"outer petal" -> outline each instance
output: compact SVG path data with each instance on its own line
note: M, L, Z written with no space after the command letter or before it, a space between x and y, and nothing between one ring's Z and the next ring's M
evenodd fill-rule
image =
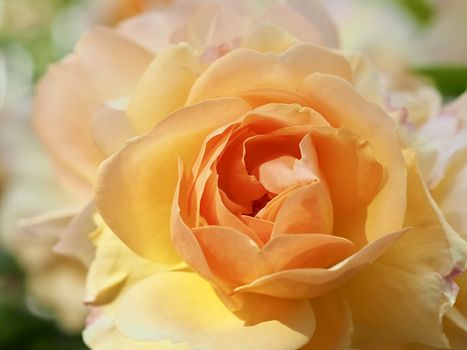
M93 220L93 216L96 210L94 204L88 204L77 213L71 217L68 225L60 233L59 241L54 245L53 250L58 253L67 256L73 257L82 262L83 266L89 266L94 257L95 251L89 236L96 230L96 226Z
M119 34L117 31L103 27L97 27L82 37L75 49L80 65L83 69L83 73L88 76L94 89L101 101L112 99L128 95L147 67L153 57L151 53L132 41ZM79 87L84 90L87 88Z
M350 343L350 337L352 330L352 322L350 310L344 297L337 293L331 293L310 301L314 310L317 324L315 332L310 342L299 350L348 350Z
M195 350L193 347L186 344L173 344L168 341L154 342L139 341L126 337L117 330L114 324L115 311L111 305L107 307L92 308L88 320L89 323L83 333L83 338L86 344L93 350Z
M246 49L238 49L227 54L210 65L194 84L190 93L187 103L191 103L218 96L236 96L251 90L268 88L273 89L281 89L296 92L304 77L315 72L322 72L336 75L351 81L352 72L349 64L345 58L337 53L328 49L310 44L301 44L292 47L284 53L278 54L269 53L265 54Z
M437 202L450 225L465 239L467 239L467 199L467 147L457 153L453 158L454 158L450 163L442 180L432 191L433 196L436 201Z
M34 108L35 125L43 141L56 161L65 181L72 184L82 196L83 181L89 185L93 182L98 165L104 156L94 143L91 126L93 112L105 99L112 99L127 95L150 61L151 55L141 47L111 30L102 28L95 28L82 38L75 49L75 53L57 65L51 68L39 85ZM85 193L83 197L89 194Z
M158 341L168 339L174 342L186 342L201 350L231 350L235 349L254 350L260 349L281 350L294 350L307 343L314 330L314 319L313 312L307 301L294 301L278 300L265 304L264 314L254 314L256 319L264 318L263 322L248 324L230 311L221 301L209 284L193 273L175 272L157 274L139 283L123 297L117 310L116 321L117 328L123 333L135 339L150 341ZM256 310L261 311L261 305L257 305Z
M177 183L177 158L181 157L188 169L192 167L205 137L213 130L229 123L240 117L250 109L249 105L237 98L221 98L202 102L193 106L181 109L170 116L156 126L151 133L132 141L121 151L103 163L99 173L95 196L97 206L107 224L129 247L142 256L164 263L172 264L180 261L173 249L169 232L171 207Z
M89 269L87 279L85 302L94 305L101 305L109 303L115 300L129 286L146 277L158 272L167 270L163 266L155 264L138 256L128 249L108 227L100 223L99 229L92 236L93 241L96 246L96 256Z
M135 136L135 133L130 124L124 110L117 109L107 103L97 109L93 114L91 127L94 140L96 144L105 156L109 156L122 148L127 140Z
M72 258L55 254L52 249L53 245L57 242L59 236L69 225L71 219L75 213L75 210L67 211L53 212L30 219L22 221L20 231L15 234L13 248L19 261L27 274L27 287L32 296L31 301L38 304L38 308L48 308L58 319L61 326L69 331L74 332L80 330L83 325L86 311L81 301L84 289L86 271L82 264Z
M137 132L141 134L150 130L168 115L185 104L186 99L195 80L203 69L193 49L185 43L168 47L157 56L150 65L140 81L139 81L131 95L128 108L128 117L131 123Z
M89 188L98 165L102 158L102 155L93 142L92 138L85 124L90 122L92 111L99 103L98 97L87 89L82 89L83 86L90 86L90 82L78 65L76 56L72 56L57 65L51 67L44 78L39 82L34 108L34 118L35 126L42 140L60 167L64 169L65 174L72 177L72 183L80 183L85 182ZM84 186L72 186L81 190Z
M413 228L402 238L383 256L366 270L352 279L345 289L355 326L355 339L358 345L370 342L383 343L389 341L402 344L419 343L437 347L448 347L448 341L442 330L442 316L454 303L456 291L449 276L454 268L465 268L466 244L456 236L445 220L428 193L412 155L408 154L407 158L409 169L408 202L406 224Z

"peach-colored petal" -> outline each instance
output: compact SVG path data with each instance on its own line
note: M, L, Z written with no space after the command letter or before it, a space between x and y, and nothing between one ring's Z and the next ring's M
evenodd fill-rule
M335 236L323 234L312 234L307 233L303 234L285 235L272 238L261 250L261 258L266 260L272 266L272 271L278 271L299 268L306 268L313 267L320 268L329 267L334 265L348 257L355 251L355 247L353 243L347 239Z
M245 116L241 124L244 127L248 126L263 134L288 126L330 126L330 125L323 116L309 107L303 106L297 102L287 101L291 103L282 103L267 103L256 108ZM262 91L267 95L270 91L268 90Z
M75 48L75 52L80 65L83 69L83 73L87 75L91 82L92 87L101 101L127 96L136 83L140 78L153 58L152 54L137 44L121 35L117 31L103 27L96 27L82 37Z
M193 86L187 101L189 104L209 98L220 96L235 96L248 91L263 88L280 89L296 92L304 77L314 72L320 72L332 74L351 81L351 69L346 59L335 52L327 49L309 44L299 44L280 54L267 53L266 54L247 49L239 49L231 52L222 57L209 66L197 80Z
M96 186L96 204L103 218L110 227L128 246L139 254L153 260L168 264L177 263L181 260L173 249L169 232L171 208L177 182L177 159L179 155L189 170L193 166L205 137L213 130L231 122L240 117L251 108L239 98L219 98L181 109L168 117L160 123L148 134L130 142L119 152L104 162L100 169Z
M300 159L290 156L283 156L269 160L261 164L258 169L258 177L263 186L270 192L277 194L290 187L300 184L306 184L319 181L321 177L318 166L316 152L312 143L309 133L300 142L299 147L301 155Z
M208 225L217 225L230 227L243 233L254 241L258 246L262 246L262 242L255 232L244 223L240 218L240 217L231 212L225 204L218 186L218 179L217 174L213 173L208 180L201 200L200 207L202 217L205 219Z
M182 256L186 264L196 270L198 274L208 280L218 282L213 274L201 247L192 230L186 223L182 216L182 212L186 211L186 207L185 198L187 197L190 185L183 173L183 163L180 162L179 169L179 181L176 188L171 215L171 235L174 248L180 256ZM223 286L219 282L218 285Z
M98 108L93 115L91 125L93 135L95 142L104 155L109 156L123 147L126 141L135 136L135 134L129 123L124 111L115 108L107 104Z
M261 349L278 350L294 350L306 344L312 335L315 326L313 312L307 300L297 301L278 300L268 303L269 309L265 308L266 313L255 312L263 306L253 302L251 311L242 313L242 317L253 315L255 323L249 324L227 309L208 283L193 273L174 272L157 274L135 285L123 298L119 304L116 316L116 326L124 334L134 339L152 341L169 340L173 342L184 342L203 350L232 350L236 349L253 350Z
M136 131L141 134L150 130L168 115L184 105L187 97L194 82L202 70L201 64L193 49L186 44L181 44L169 46L159 53L157 57L151 63L131 94L127 112L129 120Z
M328 119L332 125L347 127L363 139L368 141L372 146L376 160L386 167L387 175L387 181L368 207L368 214L366 226L367 237L371 240L376 239L385 233L397 230L402 227L405 212L406 180L406 174L404 162L400 149L395 123L378 106L367 101L357 94L350 84L337 76L315 73L306 78L301 88L301 92L311 99L311 106ZM336 103L335 96L339 96L340 103Z
M34 108L34 121L39 134L57 163L66 181L78 187L78 193L83 188L82 181L94 182L97 166L103 158L102 152L96 147L92 134L91 121L94 110L106 99L112 99L127 95L150 61L151 55L136 44L109 29L101 28L95 28L82 37L77 45L74 53L63 61L50 69L39 85Z
M82 262L84 266L89 266L94 257L95 249L89 237L96 229L96 226L93 220L93 216L96 210L93 203L89 203L79 212L72 218L67 226L60 234L58 242L54 245L53 250L58 253L66 256L70 256L75 258Z
M203 250L205 256L212 271L220 278L234 285L242 285L248 283L258 277L267 273L268 266L258 258L259 246L246 235L230 227L216 226L208 226L192 229L194 234Z
M298 299L311 298L322 295L336 288L348 280L357 273L380 257L400 236L404 234L407 230L406 229L385 235L381 238L370 243L359 251L343 261L328 269L318 268L311 268L284 270L258 279L247 285L236 288L235 292L253 292L277 297Z
M313 142L320 167L321 176L325 181L331 197L334 220L334 233L350 238L360 247L366 244L367 240L365 233L366 207L371 201L379 190L382 183L382 166L374 158L371 146L348 129L336 129L325 127L302 126L288 127L271 132L271 134L285 136L309 133ZM342 182L342 175L345 171L347 180ZM280 200L276 197L273 201Z
M66 169L65 174L72 178L77 177L79 182L86 181L89 187L94 178L96 169L103 156L95 145L89 130L86 126L90 122L93 109L97 107L99 103L98 96L91 91L80 87L85 86L90 86L90 82L79 65L75 54L62 62L50 68L38 86L34 107L34 123L40 137L54 158L62 169Z
M379 190L381 185L383 172L382 165L375 159L375 155L372 147L367 141L361 138L351 130L343 128L315 128L310 130L311 137L319 164L319 169L328 186L331 193L334 206L338 210L349 211L359 207L369 205ZM345 180L341 177L344 170L346 174Z
M276 214L272 237L283 234L298 233L320 233L331 234L333 231L333 213L332 204L327 187L321 182L317 181L306 185L289 195L285 200Z
M241 217L245 224L251 228L257 235L262 241L264 243L268 242L269 241L272 234L273 224L271 221L264 220L257 217L254 217L246 215L242 215Z
M465 242L459 239L446 222L430 195L422 179L413 153L407 152L408 177L407 214L405 224L413 227L377 261L360 274L354 277L344 289L351 308L355 326L355 337L363 344L370 342L383 342L389 339L396 343L419 343L437 347L448 347L448 340L443 331L442 317L451 307L454 302L457 291L450 276L455 269L465 269L466 259Z

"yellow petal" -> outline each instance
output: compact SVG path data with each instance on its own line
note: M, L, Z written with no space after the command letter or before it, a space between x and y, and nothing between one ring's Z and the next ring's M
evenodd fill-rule
M178 156L182 159L188 169L192 168L205 137L213 130L232 122L247 112L251 107L239 98L219 98L181 109L170 116L156 126L151 133L129 142L125 148L103 163L99 173L95 195L97 207L108 225L129 247L142 256L166 264L178 263L180 259L173 249L170 234L170 216L173 198L176 189L178 170Z
M169 114L184 105L191 88L195 80L203 69L193 49L186 44L179 44L170 46L163 50L158 55L152 62L137 85L131 95L128 107L128 117L135 130L140 134L149 131Z
M95 307L91 308L87 326L83 332L83 340L92 350L195 350L195 348L186 344L173 344L169 341L153 342L138 341L125 336L117 330L114 324L115 311L113 306L107 306L105 307Z
M350 305L355 327L355 338L363 344L373 341L377 343L390 339L396 343L419 343L437 347L448 347L448 340L442 330L442 317L455 301L456 290L450 277L451 271L458 268L464 269L467 254L466 243L460 240L446 223L441 213L427 191L413 156L407 152L407 160L409 173L407 215L405 224L413 227L390 250L371 266L349 282L344 289Z
M94 233L92 238L96 247L96 252L95 257L89 269L87 279L85 302L94 305L102 305L112 302L119 297L121 293L138 281L152 274L165 270L165 268L144 259L130 251L114 234L108 227L100 223L100 229Z
M278 350L294 350L307 343L314 330L314 315L308 301L285 301L278 303L281 307L274 303L266 304L267 315L254 314L251 310L241 316L255 315L254 324L248 324L229 310L222 302L209 284L193 273L183 272L157 274L135 285L121 300L117 309L116 326L124 334L134 339L152 341L169 340L176 343L183 342L203 350L255 350L259 349Z
M316 329L310 342L299 350L348 350L350 343L350 335L352 331L352 322L350 310L344 297L337 293L332 293L310 300L315 313L316 321Z
M450 225L465 239L467 239L467 214L466 216L467 204L466 198L467 190L467 148L464 148L455 155L449 165L443 178L432 191L433 196L440 207Z
M310 44L301 44L292 47L284 53L278 54L268 53L266 54L247 49L240 49L232 51L211 64L196 81L191 90L187 103L191 103L218 96L236 96L251 90L270 88L296 92L304 77L315 72L334 74L351 81L351 67L345 58L337 53L328 49Z

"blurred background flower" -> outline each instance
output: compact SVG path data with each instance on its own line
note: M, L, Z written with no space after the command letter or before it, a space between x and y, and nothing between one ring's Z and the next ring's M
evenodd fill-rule
M111 25L125 18L150 9L170 4L170 0L0 0L0 181L1 185L0 240L0 350L33 349L85 349L79 334L84 316L84 307L75 304L85 272L78 262L52 253L51 247L55 244L58 233L48 226L41 236L18 230L18 222L58 208L73 207L74 201L54 180L52 165L31 127L31 100L36 83L50 64L69 53L82 33L95 24ZM400 89L408 89L421 84L435 84L446 100L462 94L467 85L467 42L463 36L467 31L467 0L323 0L340 29L341 43L344 48L363 50L380 67L388 72L389 84ZM269 0L254 0L261 4Z

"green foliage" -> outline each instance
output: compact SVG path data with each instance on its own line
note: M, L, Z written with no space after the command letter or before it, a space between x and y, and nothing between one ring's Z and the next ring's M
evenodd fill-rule
M425 26L429 25L435 14L432 6L428 0L393 0L401 7L419 23L420 25Z
M25 298L24 277L20 268L11 256L0 249L0 349L7 350L85 350L86 348L79 335L67 335L57 328L56 324L51 320L45 320L31 314L28 310L25 304Z
M436 66L429 66L419 67L415 69L416 74L420 74L432 79L444 97L451 98L461 95L467 88L467 66L460 66L438 65Z
M23 308L0 302L0 348L3 350L61 350L65 349L70 350L82 350L86 349L79 336L68 336L59 331L51 321L43 320L33 316Z

